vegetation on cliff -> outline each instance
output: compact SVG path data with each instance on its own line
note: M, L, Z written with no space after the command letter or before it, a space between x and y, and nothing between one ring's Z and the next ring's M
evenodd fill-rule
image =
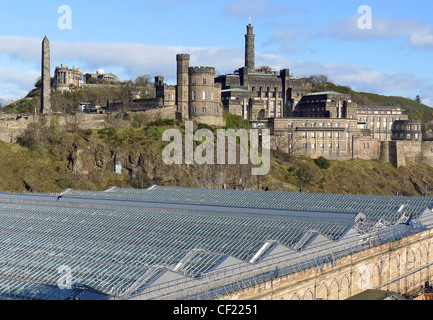
M165 165L162 160L162 151L167 142L163 142L161 138L166 129L175 128L182 132L186 129L181 122L171 119L165 119L149 122L132 116L131 125L124 127L109 126L101 130L85 130L73 132L62 131L53 123L48 126L37 124L30 126L19 140L19 144L0 143L0 167L4 168L0 173L0 190L16 192L60 192L67 188L97 190L104 190L112 186L140 188L146 188L153 184L173 186L222 189L275 190L297 192L372 194L422 196L426 188L433 191L433 167L421 163L409 162L406 167L395 168L389 163L356 159L344 161L322 159L318 161L303 157L294 157L278 152L272 152L270 172L265 176L251 176L251 165L174 165ZM115 174L115 162L120 159L123 167L122 174ZM209 127L204 124L195 124L194 130ZM241 119L232 119L237 126L242 126Z

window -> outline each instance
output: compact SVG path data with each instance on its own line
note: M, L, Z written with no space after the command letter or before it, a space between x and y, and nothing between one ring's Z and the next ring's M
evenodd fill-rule
M322 142L320 145L321 150L322 149L324 149L324 144Z
M324 133L322 132L320 132L320 138L324 138Z
M419 138L419 134L417 133L415 133L415 140L418 140Z
M329 143L328 146L329 149L332 149L332 143Z
M203 113L206 113L206 107L203 107L202 110Z
M196 100L196 91L192 91L192 99L193 101Z
M307 144L305 142L303 145L303 149L307 149Z
M311 146L311 147L314 151L316 148L315 143L312 143Z
M328 132L328 138L332 138L332 132Z
M336 132L335 134L335 138L339 139L339 132Z
M306 127L306 123L302 123L302 127Z
M316 132L312 132L311 136L312 136L313 139L316 138Z
M194 77L192 80L192 84L196 84L196 79Z
M339 143L336 144L336 149L339 149L340 147Z
M305 132L303 132L302 135L303 138L307 138L307 133Z
M288 128L292 128L292 123L288 123Z
M411 134L409 133L407 133L407 139L410 140L411 138Z
M202 99L205 100L206 100L206 91L203 91L202 94Z
M206 85L206 80L207 79L203 78L203 85Z
M319 123L319 127L323 127L323 123Z

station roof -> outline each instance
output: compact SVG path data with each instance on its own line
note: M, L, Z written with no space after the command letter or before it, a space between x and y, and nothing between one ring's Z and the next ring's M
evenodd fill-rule
M58 282L62 275L58 267L65 266L70 268L75 288L66 294L75 297L84 297L90 294L108 296L116 293L137 290L153 280L162 269L193 278L199 278L229 256L239 262L253 264L260 259L260 254L275 243L296 251L305 248L317 234L331 242L337 242L353 227L355 219L361 211L371 220L384 219L391 222L396 222L401 215L402 206L415 217L421 214L423 208L433 208L433 199L400 197L309 194L226 190L209 190L153 186L147 189L131 189L111 188L105 191L68 190L58 195L30 194L0 194L0 298L39 299L59 299Z

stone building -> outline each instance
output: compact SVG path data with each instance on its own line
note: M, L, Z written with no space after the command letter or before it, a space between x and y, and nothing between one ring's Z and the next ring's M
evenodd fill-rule
M194 120L198 122L204 122L213 125L223 125L223 111L220 105L221 97L221 88L219 84L215 82L215 68L211 67L190 67L190 54L178 54L176 58L177 62L177 72L176 101L178 118Z
M162 76L156 76L155 79L154 84L156 96L156 98L158 101L158 106L175 106L176 104L176 86L172 85L168 85L164 83L164 77Z
M310 93L302 97L294 110L294 117L326 118L350 119L354 119L357 109L357 105L351 101L351 98L349 94L343 94L336 92L328 91L330 92L320 92Z
M86 82L88 82L90 78L91 79L98 79L103 80L109 82L119 82L119 78L115 75L111 73L104 73L106 72L102 69L99 69L95 72L97 73L86 73L84 76Z
M71 70L66 65L56 66L54 77L54 90L57 92L61 92L70 91L72 86L73 87L77 88L81 86L82 74L79 68L75 68L75 64Z
M398 120L393 123L392 128L392 140L417 141L422 141L421 120Z
M291 77L289 69L282 69L279 73L269 68L255 68L255 62L254 43L255 37L253 33L253 27L250 23L247 27L247 33L245 36L245 66L240 68L232 73L218 76L214 81L221 84L221 98L224 109L232 113L252 121L270 118L279 118L291 116L293 109L299 101L308 91L298 79Z
M213 125L223 125L223 110L220 104L221 98L220 94L221 90L220 86L214 82L215 74L215 68L211 67L191 67L188 69L189 77L189 119Z

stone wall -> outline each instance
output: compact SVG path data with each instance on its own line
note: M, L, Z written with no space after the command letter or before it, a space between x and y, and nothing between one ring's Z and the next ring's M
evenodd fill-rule
M327 265L320 269L314 267L263 283L232 294L218 297L218 299L239 300L245 300L249 299L262 300L343 300L370 288L394 291L403 294L409 294L418 291L425 281L430 281L433 273L433 230L429 229L401 239L393 241L359 252L350 254L337 260L334 265Z
M433 166L433 141L426 141L421 144L422 156L422 161L429 165Z
M353 151L352 157L367 160L371 160L380 158L381 146L380 142L374 139L370 136L353 136L353 141L352 145Z
M18 137L23 134L23 133L29 124L40 121L39 117L43 117L47 120L45 125L49 125L55 121L58 126L63 130L73 131L91 129L97 130L107 127L107 115L101 114L94 114L78 113L73 115L51 115L18 117L13 115L3 115L0 119L0 141L8 143L12 143L16 142ZM143 113L146 114L148 122L164 118L175 119L175 112L176 106L162 108L149 110L144 112L136 112L135 114ZM129 119L133 113L126 113L126 117L124 114L119 114L121 118L128 120L126 123L129 123ZM111 116L119 118L119 116L115 114Z
M381 160L388 161L392 163L396 167L405 166L407 163L407 161L423 161L423 150L428 151L429 149L426 144L425 148L424 146L425 142L417 141L391 141L387 142L382 142L382 148L380 156ZM430 157L427 153L427 159Z

